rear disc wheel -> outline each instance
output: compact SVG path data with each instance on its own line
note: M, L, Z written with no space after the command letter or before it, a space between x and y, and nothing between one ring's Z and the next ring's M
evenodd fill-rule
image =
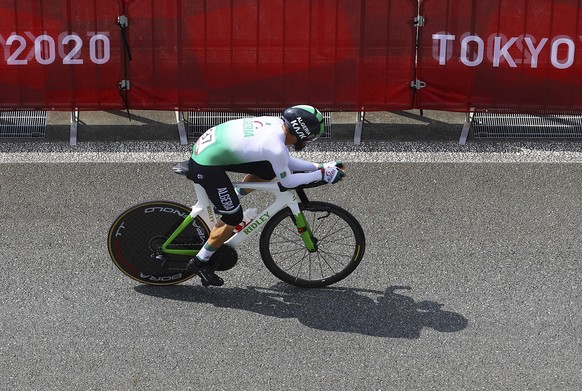
M193 277L195 273L184 269L191 256L164 254L160 248L167 239L180 225L190 212L190 208L177 203L165 201L152 201L133 206L121 214L112 225L108 233L108 245L109 253L115 265L127 276L141 283L152 285L174 285L185 281ZM195 250L199 250L208 238L209 229L201 218L197 217L174 241L170 248Z

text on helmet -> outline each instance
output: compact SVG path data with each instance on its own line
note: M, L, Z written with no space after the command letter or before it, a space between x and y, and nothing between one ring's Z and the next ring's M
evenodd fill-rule
M310 131L306 124L302 121L302 117L297 117L297 119L292 121L291 120L291 124L296 133L299 135L300 139L303 139L307 137L310 133ZM303 130L303 132L300 131Z

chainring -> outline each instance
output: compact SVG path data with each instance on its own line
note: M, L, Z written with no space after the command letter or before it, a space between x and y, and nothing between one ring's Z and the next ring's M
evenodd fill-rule
M215 270L219 271L223 271L228 270L234 267L238 260L238 255L236 251L232 248L226 245L223 245L214 253L210 259L210 261L215 269Z

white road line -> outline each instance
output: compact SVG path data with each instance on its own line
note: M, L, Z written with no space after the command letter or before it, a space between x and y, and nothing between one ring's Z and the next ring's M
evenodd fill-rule
M308 151L292 152L293 156L312 161L342 160L347 163L533 163L582 163L582 143L574 142L526 142L472 143L462 146L455 142L365 142L358 146L349 141L326 141L311 145ZM63 142L30 143L20 142L16 143L0 143L0 163L114 163L177 162L188 159L190 153L190 146L184 146L174 142L90 142L72 146Z

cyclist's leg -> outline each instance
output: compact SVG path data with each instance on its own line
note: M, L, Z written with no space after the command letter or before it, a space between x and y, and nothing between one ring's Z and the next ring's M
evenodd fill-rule
M248 163L243 164L227 166L225 170L240 173L247 173L243 178L242 182L271 182L275 177L271 164L266 161L262 161L258 162ZM250 189L236 188L235 190L239 198L248 194L255 189ZM217 229L225 225L222 220L219 220L216 225ZM227 230L224 234L227 236L230 235Z
M222 285L223 281L214 272L209 266L210 257L218 250L230 236L236 225L242 221L243 217L242 209L240 205L239 199L229 178L222 166L202 166L190 159L189 166L192 180L202 186L205 190L210 200L218 210L222 216L221 220L225 223L215 225L211 231L209 237L196 257L189 262L188 267L196 271L202 279L204 285Z
M228 166L226 168L227 171L242 173L246 174L242 181L245 182L268 182L273 180L275 176L272 166L268 161L257 161L259 162L254 162ZM237 193L242 196L251 192L255 189L237 189Z
M193 180L204 188L210 200L214 205L222 216L222 220L225 225L216 226L211 232L207 242L212 247L216 249L220 247L229 236L236 225L242 221L243 217L242 208L238 197L230 179L226 173L225 167L221 166L207 166L199 165L190 158L189 167ZM224 227L230 227L230 232L228 232L228 228Z

